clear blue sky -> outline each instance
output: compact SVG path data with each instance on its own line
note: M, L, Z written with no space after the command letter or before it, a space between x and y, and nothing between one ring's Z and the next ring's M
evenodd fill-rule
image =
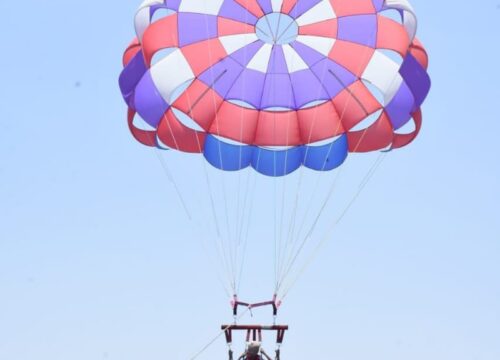
M0 65L0 358L15 360L146 360L188 359L215 334L220 323L231 319L226 297L198 240L201 236L185 218L153 152L133 142L125 125L125 108L117 87L121 53L133 34L132 18L138 1L51 1L0 2L2 45ZM395 360L495 360L500 358L500 164L499 155L500 9L497 1L487 0L472 2L412 0L420 19L419 36L430 51L433 89L424 107L424 129L419 139L409 148L389 155L318 258L291 293L284 306L281 319L293 326L284 348L284 359ZM201 359L224 359L225 346L221 339ZM265 263L260 256L267 251L259 246L251 251L253 264ZM255 279L250 281L256 293L264 293Z

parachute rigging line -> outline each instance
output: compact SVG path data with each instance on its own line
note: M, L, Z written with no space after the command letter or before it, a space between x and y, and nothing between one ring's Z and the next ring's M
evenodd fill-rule
M169 182L173 185L178 198L181 203L185 213L189 221L201 229L201 225L192 217L186 202L183 197L176 181L174 177L170 171L168 166L165 160L162 156L158 148L154 147L153 150ZM216 274L221 286L226 294L226 295L231 296L225 285L219 272L216 270ZM219 258L221 255L218 246L216 246L217 251ZM202 246L206 249L205 244L202 240L201 242ZM208 254L207 250L203 253ZM206 165L204 161L203 160L203 165ZM207 254L207 258L211 258L208 256ZM214 260L210 260L211 262ZM215 269L217 268L214 266Z
M331 237L331 235L347 214L361 194L375 174L380 166L387 156L387 152L381 153L360 183L357 191L348 203L332 226L325 234L312 253L309 258L293 280L290 285L286 287L281 298L284 300L288 295L290 291L318 255L320 250Z
M189 359L191 360L195 360L211 347L221 336L225 334L225 333L232 325L228 325L227 327L218 332L216 336L215 336L193 356ZM243 316L251 310L250 308L246 308L237 318L236 320L240 320Z
M246 259L246 251L248 243L251 220L253 215L254 201L254 196L257 180L256 174L253 174L254 180L250 198L250 208L248 212L246 230L244 237L243 248L243 254L240 265L238 285L236 294L240 294L240 287L243 274L243 271ZM243 232L243 224L241 230Z
M317 225L322 214L332 195L339 176L342 172L344 168L341 168L334 177L333 184L326 199L321 207L319 212L316 217L311 228L304 238L295 256L290 253L290 257L294 257L289 267L293 267L293 265L300 254ZM365 116L369 116L368 112L365 107L358 98L353 90L349 89L343 81L329 68L328 70L334 77L348 92L351 95L345 103L340 119L337 125L336 133L337 133L343 120L350 101L354 98L355 100L361 107L365 113ZM318 177L314 191L309 204L308 209L299 229L296 240L292 240L294 245L301 233L309 212L312 202L318 190L320 177L324 174L324 171ZM282 279L277 279L275 293L278 293ZM321 85L318 89L317 99L318 98L324 85L319 81ZM322 168L323 171L327 164L328 158L325 157ZM363 131L363 135L357 145L356 150L361 142L368 128ZM363 57L367 55L368 47L363 48ZM322 72L322 79L326 74L327 67L325 66ZM329 147L328 154L331 153L334 143L332 142ZM317 112L316 111L313 121L313 125L317 119ZM372 29L372 33L368 33L368 37L372 36L376 29ZM290 270L285 266L286 271L283 277L285 277ZM310 143L314 124L310 131L310 136L309 141ZM358 73L362 68L362 62L359 63ZM307 152L306 157L307 159L308 154Z
M179 200L188 219L190 221L192 220L192 216L180 191L178 185L169 168L165 161L161 155L159 150L156 146L154 149L155 154L158 159L163 170L168 180L173 186L178 199Z
M317 121L318 113L317 111L314 115L312 124L311 128L309 132L309 136L308 143L310 143L312 138L313 131ZM317 77L321 85L317 91L316 98L319 98L322 90L326 90L320 79L315 73L316 79ZM277 293L279 289L279 285L281 281L281 279L277 277L282 275L281 274L276 277L275 289L275 293ZM289 235L292 234L291 229L295 229L295 221L290 222L289 229ZM296 200L294 213L293 217L295 218L298 202L298 192ZM322 74L321 78L323 78L325 75L327 67L325 66L322 70ZM307 160L309 153L309 146L306 149L305 161ZM303 172L300 173L299 185L298 189L300 189L300 185L302 180ZM280 37L288 30L292 24L291 22ZM288 248L288 244L291 239L293 243L293 237L288 239L287 243L286 248ZM295 100L295 94L292 88L292 93ZM340 126L341 122L339 120L337 131ZM303 222L307 218L307 214L303 218ZM294 57L296 56L296 53L293 53ZM346 104L343 112L345 112ZM287 166L285 160L285 168ZM317 189L318 182L315 188ZM290 74L289 76L290 80L291 80ZM326 157L325 159L325 165L326 163ZM282 265L278 266L281 268ZM331 147L330 149L329 153L331 151ZM315 196L313 195L311 199ZM344 116L342 115L341 119ZM333 147L333 142L332 145ZM319 177L318 180L319 182ZM300 230L299 233L300 235Z

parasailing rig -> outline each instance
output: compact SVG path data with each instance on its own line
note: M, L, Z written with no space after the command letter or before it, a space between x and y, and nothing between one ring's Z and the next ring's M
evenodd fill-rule
M276 355L275 360L280 360L280 349L284 339L285 332L289 330L289 326L276 324L278 310L281 305L281 301L277 299L277 295L274 295L272 300L258 303L248 303L240 301L235 294L231 303L233 311L234 323L227 325L222 325L220 330L224 331L226 342L229 348L229 360L233 360L233 349L232 351L233 335L234 332L246 332L246 343L250 344L254 343L261 344L263 339L262 332L276 332L276 347L275 351ZM238 310L241 306L251 312L255 308L265 307L267 306L272 307L274 321L272 325L258 325L238 324Z

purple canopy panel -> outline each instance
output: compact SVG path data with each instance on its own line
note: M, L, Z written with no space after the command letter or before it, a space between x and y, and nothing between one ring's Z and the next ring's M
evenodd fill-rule
M259 4L259 5L265 14L268 14L273 12L271 0L257 0Z
M311 68L314 73L321 82L325 88L331 98L335 98L340 92L350 85L355 82L357 78L351 73L346 69L327 58L319 62Z
M263 94L260 109L272 108L281 107L279 108L295 109L296 107L293 90L289 74L267 74L265 82Z
M225 98L227 94L240 75L243 70L243 66L231 58L227 57L207 70L200 76L200 80L204 82L207 86L212 88L223 98Z
M166 7L172 10L178 11L180 4L182 0L165 0L165 3Z
M338 19L338 39L341 40L348 41L374 48L376 46L377 36L377 15L373 14L374 15L362 15L342 17Z
M219 11L219 16L240 22L249 24L253 25L259 20L255 16L233 0L228 1L224 1L223 5Z
M262 47L264 45L261 41L256 41L248 45L229 55L232 59L236 61L243 66L246 67L248 64L257 53Z
M137 86L135 93L135 97L134 101L136 110L141 117L152 127L157 127L164 114L169 109L169 104L166 102L158 91L154 83L149 70L141 80Z
M284 54L283 49L281 46L274 46L271 52L271 56L269 61L269 65L267 71L267 73L272 74L288 74L288 70L287 65Z
M401 66L400 72L415 98L415 107L413 111L415 111L421 106L425 99L428 94L430 87L430 79L426 69L423 68L413 55L408 54Z
M295 18L297 18L312 8L323 0L298 0L296 4L292 10L290 11L289 15Z
M300 108L307 104L317 101L324 100L329 100L331 97L316 76L311 70L307 69L308 70L303 70L292 73L291 77L297 108Z
M411 116L414 111L415 103L415 99L410 89L404 81L400 87L398 91L394 97L391 101L386 107L386 111L393 126L395 130L396 130L404 126L411 118Z
M225 98L230 99L239 100L249 104L255 108L259 108L263 95L263 91L266 75L259 71L250 69L245 69L240 75Z
M179 45L181 47L197 42L214 38L217 36L217 17L212 15L188 13L178 13Z

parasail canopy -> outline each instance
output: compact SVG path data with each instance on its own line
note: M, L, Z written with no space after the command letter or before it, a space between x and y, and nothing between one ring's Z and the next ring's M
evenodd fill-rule
M250 167L267 176L281 176L289 174L302 166L319 171L328 171L339 167L350 153L368 152L400 148L412 142L419 133L421 125L420 108L430 88L430 80L427 74L427 53L416 37L416 16L407 0L147 0L138 10L135 20L137 37L125 51L123 72L120 78L121 91L129 109L129 126L135 138L145 145L203 154L208 162L221 170L232 171ZM415 123L410 132L400 133L407 123ZM148 127L138 125L141 119Z

